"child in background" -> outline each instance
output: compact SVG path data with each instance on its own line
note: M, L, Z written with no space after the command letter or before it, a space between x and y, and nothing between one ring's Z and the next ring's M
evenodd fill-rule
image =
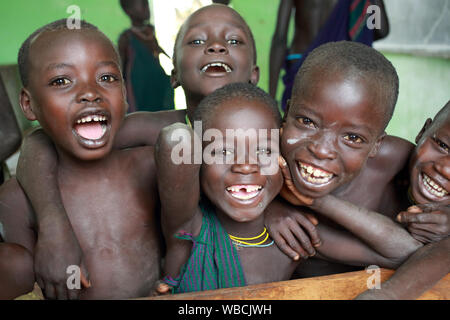
M148 295L160 274L161 251L159 221L155 215L158 202L153 151L153 147L145 147L122 150L113 149L114 138L122 123L127 107L119 57L110 40L94 26L81 20L81 30L67 28L66 20L62 19L42 27L29 36L20 49L18 61L23 88L20 97L20 103L25 116L30 120L38 120L55 147L59 162L55 169L59 192L70 224L69 229L56 220L41 220L38 224L32 205L16 179L11 179L0 187L0 216L1 236L5 242L0 243L0 299L12 298L31 291L36 280L47 298L73 298L78 295L84 299L111 299L134 298ZM83 263L88 269L92 285L82 277L87 275L86 269L81 269L82 290L76 290L76 270L67 267L80 266L79 261L73 260L66 261L57 275L64 274L60 281L52 283L44 282L34 270L37 257L33 254L50 239L60 246L47 248L56 256L55 247L60 250L64 247L67 236L78 238L80 249L84 252ZM70 288L67 283L70 274L74 276L74 288ZM41 186L45 195L46 186Z
M174 49L172 80L173 87L182 86L186 95L187 109L156 112L138 112L127 116L114 141L114 148L119 149L135 146L154 145L161 128L176 122L189 122L199 102L206 96L226 84L236 82L249 82L256 85L259 78L259 69L256 64L256 49L252 33L247 24L235 10L223 5L210 5L202 8L193 13L181 27L177 36ZM31 202L36 212L39 233L47 233L49 226L41 223L41 221L53 221L54 225L59 224L61 229L72 230L59 191L56 172L58 162L52 141L39 129L25 139L18 165L17 177ZM66 276L65 270L68 264L80 265L85 271L84 256L74 232L66 232L63 239L38 237L38 244L35 251L35 271L42 284L53 283L65 286ZM44 184L47 190L41 189Z
M155 36L155 31L153 25L149 24L150 13L149 9L148 0L120 0L121 7L129 17L133 26L126 30L120 35L118 43L122 64L122 68L127 89L127 99L130 106L128 112L143 111L157 111L174 109L174 91L171 85L170 80L161 66L159 60L159 54L163 54L167 55L159 45Z
M300 261L292 260L279 249L269 237L264 227L264 212L280 190L283 182L281 173L278 167L278 131L281 121L276 103L267 93L250 84L235 83L220 88L202 101L194 114L194 120L201 121L203 137L194 137L192 129L183 124L174 124L162 130L156 147L157 178L162 210L162 227L167 245L164 272L167 282L178 292L196 291L248 285L289 279ZM358 265L377 264L394 268L421 245L406 232L387 217L370 212L350 218L346 215L329 215L336 222L353 231L354 236L319 224L318 229L323 242L317 249L320 257ZM199 138L203 140L202 163L195 162L195 141ZM181 150L186 161L180 164L175 157ZM327 200L319 206L326 208L335 204ZM163 293L167 286L159 286L159 292ZM388 245L395 240L395 246ZM362 224L368 226L357 228Z

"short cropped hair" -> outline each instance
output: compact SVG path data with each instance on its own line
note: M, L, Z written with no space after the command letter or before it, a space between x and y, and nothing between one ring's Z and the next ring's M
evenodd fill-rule
M197 107L193 116L194 121L202 121L203 126L207 128L211 116L216 112L217 108L224 104L226 102L236 99L244 99L248 101L257 101L266 106L272 114L276 122L277 126L281 126L281 116L276 101L267 93L253 84L237 82L225 85L204 98Z
M385 129L387 125L392 117L398 97L399 83L398 75L392 63L388 60L378 51L366 45L360 43L348 41L340 41L326 43L314 49L307 57L300 68L295 78L293 88L292 97L294 98L303 91L308 84L308 76L312 70L316 70L321 68L326 72L344 72L347 74L353 74L376 81L381 90L380 95L382 98L385 109Z
M250 39L250 43L252 47L253 53L253 62L256 66L257 60L256 44L255 42L253 34L250 28L247 23L241 15L235 10L229 7L228 8L240 18L244 24L246 30L245 30L248 35ZM177 48L180 42L184 36L185 30L185 26L188 20L186 20L179 29L175 40L173 52L173 65L176 66L176 56ZM216 6L222 5L223 4L212 4ZM203 7L196 11L196 12L205 8L206 7Z
M22 44L19 50L18 57L18 62L19 72L23 87L27 87L29 78L28 76L29 70L29 55L31 42L38 36L45 32L52 31L61 30L65 29L70 30L67 25L67 19L61 19L43 26L32 33ZM80 20L80 29L87 29L96 30L100 32L98 28L94 25L87 22L83 20Z

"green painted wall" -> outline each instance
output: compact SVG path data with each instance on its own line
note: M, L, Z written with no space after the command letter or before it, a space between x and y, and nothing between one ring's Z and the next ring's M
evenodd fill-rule
M73 5L78 5L81 10L81 18L86 20L95 24L109 37L116 42L120 33L129 25L129 20L120 7L119 0L0 0L0 39L1 43L0 56L0 65L17 63L17 53L22 43L28 36L32 32L39 27L55 20L69 17L71 14L66 12L68 6Z
M31 32L40 26L54 20L67 17L66 8L73 4L80 6L82 18L95 24L116 43L119 33L129 25L128 19L122 11L117 0L17 0L11 1L1 0L0 5L0 40L2 44L0 51L0 65L16 63L17 52L21 44ZM449 100L450 66L450 59L430 58L396 54L386 54L387 58L393 63L398 72L400 80L400 93L395 113L391 123L388 128L388 133L403 137L412 141L427 117L431 117ZM258 61L261 71L259 86L264 89L268 90L268 77L270 44L276 20L278 1L274 0L232 0L233 7L245 18L253 32L257 47ZM281 97L281 84L277 95Z

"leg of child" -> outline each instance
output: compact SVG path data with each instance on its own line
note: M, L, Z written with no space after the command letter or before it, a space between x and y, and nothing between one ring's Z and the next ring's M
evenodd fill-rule
M11 243L0 243L0 300L5 299L13 299L19 296L27 293L33 290L35 280L33 268L33 258L30 252L24 247L20 245Z

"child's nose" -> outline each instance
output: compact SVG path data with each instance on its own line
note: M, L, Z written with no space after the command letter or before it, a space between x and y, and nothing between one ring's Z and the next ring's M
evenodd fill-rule
M327 135L323 135L320 137L314 137L312 141L307 145L308 150L319 160L332 160L336 159L337 155L336 149L335 149L332 137L328 137Z
M90 85L85 85L80 91L78 95L77 100L79 103L87 103L91 102L100 103L102 99L98 91L94 87Z
M228 53L228 50L226 46L222 42L218 41L213 41L209 43L209 44L206 48L206 54L216 54L221 53L219 54L224 54Z
M231 168L232 173L247 174L251 174L258 173L259 171L259 165L257 164L246 163L242 164L233 164Z

